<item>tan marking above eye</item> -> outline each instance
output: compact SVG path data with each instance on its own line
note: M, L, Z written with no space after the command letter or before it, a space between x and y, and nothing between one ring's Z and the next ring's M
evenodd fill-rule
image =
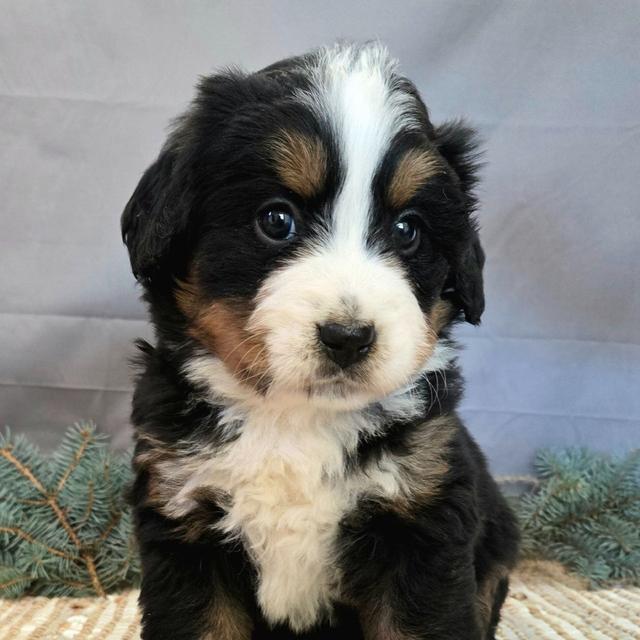
M434 152L429 150L416 148L407 151L397 164L387 190L387 198L390 205L395 208L399 209L406 205L421 187L432 177L444 171L443 163Z
M327 166L327 150L319 138L292 131L282 130L270 142L270 149L275 168L284 185L302 197L309 198L318 194L324 186L326 180Z

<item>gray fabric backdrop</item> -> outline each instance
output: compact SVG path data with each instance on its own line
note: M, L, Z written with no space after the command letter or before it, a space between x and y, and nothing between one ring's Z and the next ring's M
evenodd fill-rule
M79 2L0 1L0 422L34 435L45 447L56 441L66 424L89 417L114 436L117 447L129 444L130 376L127 365L133 337L150 334L119 236L119 214L141 174L159 149L168 120L187 104L196 76L231 63L251 69L337 38L384 39L422 91L436 121L463 114L482 130L487 150L482 197L482 234L488 257L486 276L488 307L482 328L461 328L468 387L463 413L499 473L526 472L536 447L577 443L618 452L640 444L640 115L640 5L637 1L509 2L402 1L158 2Z

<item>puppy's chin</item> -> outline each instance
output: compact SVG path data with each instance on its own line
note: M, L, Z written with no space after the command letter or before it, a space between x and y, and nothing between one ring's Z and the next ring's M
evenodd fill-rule
M357 410L363 408L379 399L375 389L362 380L353 378L347 374L340 374L335 376L313 380L307 383L303 392L304 400L309 404L321 408L339 410Z
M315 376L293 382L288 375L281 380L275 371L269 378L269 383L262 388L257 388L236 375L218 358L209 354L202 353L190 359L184 369L188 379L207 390L213 401L225 405L232 405L238 403L248 406L269 408L279 411L304 407L321 411L357 411L406 390L420 374L422 368L412 372L408 372L406 377L393 383L389 381L370 380L366 375L353 375L347 371L331 375Z
M416 354L416 366L406 370L395 370L391 362L387 367L383 364L350 368L345 370L320 367L317 373L293 380L287 371L280 377L276 371L268 388L262 396L265 401L279 403L287 406L305 404L319 409L340 411L349 410L360 410L407 390L429 368L437 349L431 348L427 355Z
M363 389L354 389L338 383L318 383L309 385L305 391L274 391L266 396L267 403L272 401L277 405L287 407L304 407L321 411L337 412L348 411L359 411L376 401L375 395Z

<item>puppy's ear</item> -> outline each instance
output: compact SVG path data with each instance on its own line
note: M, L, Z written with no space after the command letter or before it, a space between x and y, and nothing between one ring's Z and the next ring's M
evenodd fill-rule
M444 296L453 301L455 305L463 311L467 322L475 325L479 324L485 306L482 269L485 261L485 256L477 233L474 229L472 239L455 261L448 282L449 291Z
M475 205L475 199L472 192L478 180L477 174L481 164L480 140L476 131L462 120L452 120L435 127L433 132L435 145L440 153L447 161L459 178L461 186L466 196L471 199L471 210Z
M175 152L165 148L154 163L145 172L124 210L121 219L122 238L128 249L133 273L139 281L148 282L163 269L165 259L186 229L189 212L188 189L186 184L182 184L177 175Z
M473 217L477 202L473 190L478 180L477 173L480 166L479 140L476 132L462 121L455 120L434 128L434 141L440 153L458 176L464 199L464 205L471 227L466 240L451 259L451 271L446 286L449 290L446 295L464 312L466 322L473 324L479 324L484 308L483 278L482 274L485 258Z

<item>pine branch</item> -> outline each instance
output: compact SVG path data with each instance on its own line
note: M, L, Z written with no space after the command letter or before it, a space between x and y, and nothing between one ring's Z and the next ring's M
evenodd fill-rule
M93 554L84 547L68 520L63 510L57 502L57 493L49 494L38 478L12 454L8 447L0 450L0 454L12 464L46 498L46 502L52 510L63 528L73 543L78 549L81 557L88 570L95 593L103 598L106 594L97 574ZM60 491L84 454L88 442L85 436L86 432L82 430L83 442L74 456L74 463L65 472L61 481L58 485L58 492ZM29 536L28 541L34 542Z
M12 446L10 445L1 449L0 450L0 456L4 457L8 461L43 495L48 498L47 493L42 484L25 465L22 464L12 453Z
M536 490L522 497L516 507L521 523L524 554L556 560L588 578L594 586L616 582L640 585L640 450L636 450L620 459L600 455L581 449L569 449L564 451L541 451L536 458L536 467L540 476L540 482Z
M105 541L111 533L114 528L118 525L122 516L122 512L118 512L113 514L107 526L103 532L98 538L96 542L101 543Z
M32 544L41 546L51 554L59 557L74 561L78 560L77 557L70 555L63 551L50 546L36 539L28 533L17 527L0 527L0 533L8 533L18 537Z
M88 521L90 516L93 509L95 497L94 486L94 482L89 482L87 491L88 499L86 508L84 513L81 519L78 524L78 529L81 529Z
M64 487L68 479L76 468L85 453L93 434L91 429L82 429L80 432L82 436L82 441L71 462L66 469L58 483L56 493L60 493Z
M138 579L139 567L130 556L135 556L133 532L130 522L124 530L120 528L125 506L122 491L130 476L128 462L109 452L105 440L97 435L92 425L80 425L69 430L57 452L48 459L23 439L12 440L9 433L0 438L0 595L14 597L25 592L47 595L106 595L107 591L130 585ZM119 473L111 473L113 464Z
M10 580L0 583L0 590L7 590L16 585L20 584L24 582L29 581L29 579L23 576L19 576L21 577L14 578Z

